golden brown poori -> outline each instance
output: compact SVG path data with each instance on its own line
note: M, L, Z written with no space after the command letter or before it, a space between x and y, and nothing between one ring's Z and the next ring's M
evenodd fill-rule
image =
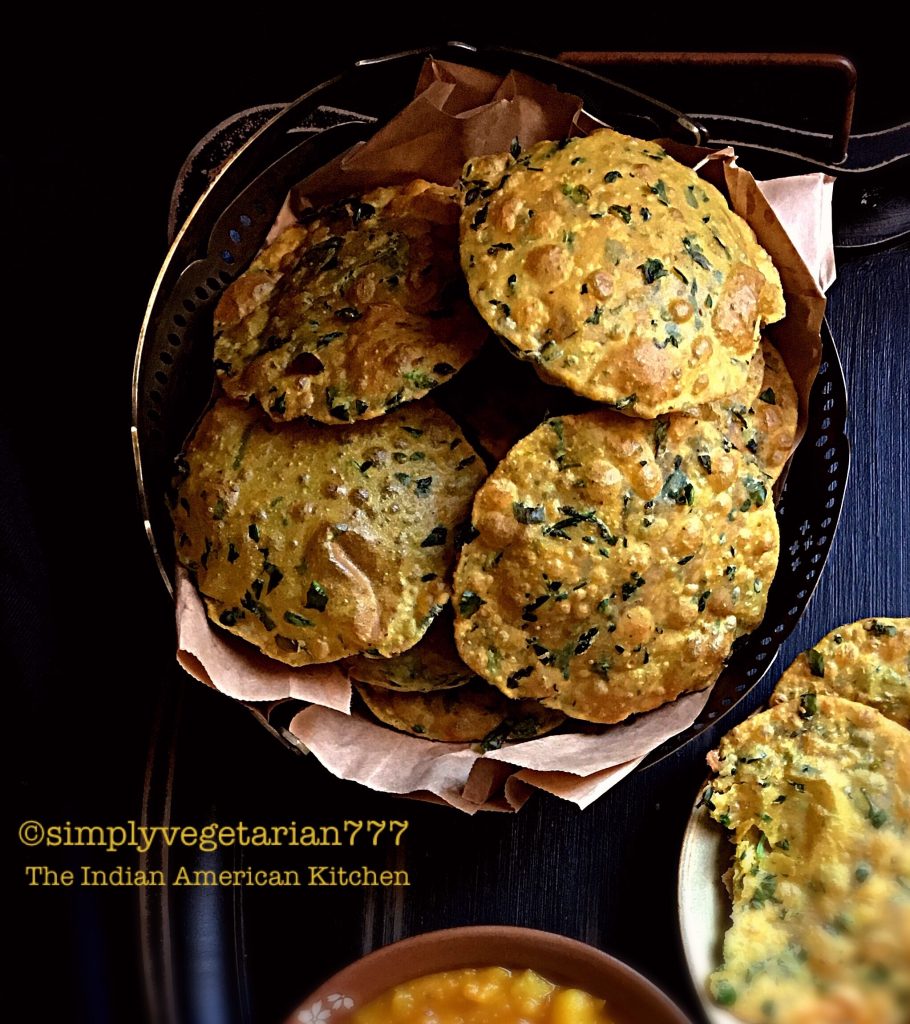
M287 227L225 292L215 312L215 357L219 378L227 394L238 399L254 396L274 420L291 420L304 415L331 424L373 418L421 396L447 380L477 352L489 332L472 307L458 267L457 244L458 205L455 190L419 180L406 185L381 188L312 212L302 223Z
M784 300L778 273L746 222L732 211L719 191L655 144L603 129L586 136L536 144L528 149L470 161L463 172L464 206L461 223L461 261L476 308L516 355L531 360L541 377L634 416L649 417L722 398L745 387L750 362L759 344L761 327L784 317Z
M558 727L565 720L565 716L532 700L510 700L480 679L453 690L426 692L398 692L358 683L357 689L370 711L382 722L400 731L432 740L454 743L481 743L485 749L495 749L507 742L530 739L547 733Z
M450 573L459 529L468 518L471 499L486 471L454 422L430 402L407 406L379 420L333 428L302 422L275 424L259 410L222 398L207 412L187 447L173 511L177 556L194 577L211 619L278 660L294 666L328 662L366 651L391 657L415 645L448 599Z
M735 448L712 425L681 415L646 422L600 411L548 420L511 449L479 491L472 510L473 539L462 549L455 576L456 641L464 662L510 697L533 697L576 718L608 724L659 706L686 692L704 688L717 678L735 636L754 628L762 618L777 563L779 534L769 490Z
M819 1024L830 1020L855 1024L907 1024L910 988L910 732L873 709L839 697L808 693L747 719L726 736L710 761L718 774L704 795L709 812L730 832L735 848L730 884L733 901L732 923L724 939L723 961L709 981L714 998L741 1019L756 1024Z
M771 704L798 698L806 693L820 693L843 697L872 707L890 719L910 729L910 619L881 617L864 619L835 629L820 640L814 647L798 656L781 677L771 697Z

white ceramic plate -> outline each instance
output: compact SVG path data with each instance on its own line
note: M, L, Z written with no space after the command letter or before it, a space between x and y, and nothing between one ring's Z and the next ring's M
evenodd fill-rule
M688 968L698 997L707 1019L713 1024L743 1024L740 1020L714 1003L707 986L708 975L721 963L723 937L730 921L730 900L722 880L730 866L733 847L721 826L712 820L701 799L707 780L700 789L683 838L678 877L678 912L683 946Z

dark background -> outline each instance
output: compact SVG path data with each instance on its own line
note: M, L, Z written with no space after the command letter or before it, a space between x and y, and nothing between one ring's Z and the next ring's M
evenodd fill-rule
M15 986L27 996L34 1020L138 1021L144 1019L136 891L27 889L18 862L67 865L63 851L30 854L18 847L13 830L25 818L86 824L121 823L140 814L147 758L163 681L173 678L184 696L175 791L192 825L220 812L223 820L281 821L334 807L339 817L408 817L413 821L405 855L415 885L403 895L256 893L244 906L245 949L235 952L232 927L215 924L224 907L182 906L173 956L193 977L176 997L191 1022L235 1020L245 1001L254 1020L276 1020L327 975L369 947L427 928L466 923L504 922L549 928L594 942L641 968L695 1013L679 956L675 908L675 867L684 821L699 784L711 736L618 788L584 813L554 799L535 797L520 815L474 818L370 794L333 779L310 759L292 759L241 710L175 673L172 613L140 530L128 434L128 385L136 338L148 293L166 249L167 210L172 183L186 153L207 130L239 108L292 98L353 59L450 38L485 39L553 54L564 49L830 49L850 54L861 71L856 123L864 131L910 119L897 44L837 28L782 35L778 30L709 31L702 25L663 25L658 9L642 14L648 27L623 30L617 18L600 26L567 9L556 27L496 32L467 11L441 31L384 13L395 29L359 26L343 11L331 33L291 21L191 29L181 15L131 27L52 24L8 39L27 70L6 81L3 220L6 230L4 397L0 422L0 670L8 685L6 728L14 792L9 885L14 897ZM747 705L754 708L792 656L832 627L862 616L910 614L906 544L908 512L908 254L843 256L828 310L851 390L853 469L844 517L819 591L766 683ZM651 91L686 110L691 80L677 80L673 95ZM241 988L225 988L221 971L238 956Z

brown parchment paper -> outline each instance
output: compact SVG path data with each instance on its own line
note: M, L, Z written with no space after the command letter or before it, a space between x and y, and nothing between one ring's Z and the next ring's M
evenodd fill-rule
M632 771L650 751L692 725L707 702L709 691L688 695L625 723L593 731L560 733L482 753L465 744L444 744L398 733L351 709L351 687L339 669L331 665L294 668L275 663L241 641L209 625L201 599L183 571L177 571L178 660L195 678L240 700L260 702L292 697L311 703L292 719L288 731L332 773L374 789L444 804L472 814L478 810L516 811L536 788L586 807ZM368 141L352 148L293 188L284 204L269 238L312 205L418 176L444 184L453 184L470 157L505 151L516 136L524 148L540 140L582 133L598 123L582 110L580 100L515 72L501 78L484 71L429 59L424 65L413 101ZM819 365L825 289L834 278L830 212L832 179L817 174L758 183L739 166L731 149L716 151L660 140L668 152L720 188L771 255L781 275L787 303L787 319L767 330L793 376L800 401L799 439L805 430L809 394Z
M417 176L446 186L456 183L466 162L470 157L506 151L516 136L524 146L548 138L560 138L574 132L582 104L580 99L514 71L504 78L480 70L430 59L426 62L418 82L416 98L367 142L357 145L292 188L289 199L292 211L378 186L406 182Z

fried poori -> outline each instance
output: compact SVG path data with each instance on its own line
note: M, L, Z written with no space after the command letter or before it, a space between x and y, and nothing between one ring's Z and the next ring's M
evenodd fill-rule
M525 151L473 160L463 169L464 207L461 222L461 262L476 309L519 357L531 360L543 378L635 416L652 417L733 394L745 386L749 364L759 344L761 326L783 318L784 304L779 275L747 223L732 211L719 191L656 145L602 128L588 136L538 144Z
M358 683L357 688L371 712L382 722L398 730L433 740L459 743L480 742L485 749L495 749L507 742L530 739L552 731L565 720L565 716L532 700L510 700L480 679L464 687L440 692L395 692Z
M380 416L403 403L420 397L449 378L477 352L489 332L471 305L457 264L458 205L455 190L419 180L405 185L382 188L319 210L282 232L225 292L215 312L215 357L219 378L227 394L237 398L255 397L274 420L291 420L304 415L333 424Z
M473 539L462 549L455 576L456 641L463 660L479 674L512 697L533 697L576 718L603 723L616 722L711 684L720 672L734 637L755 627L763 616L778 557L779 535L769 490L737 450L712 425L681 415L648 422L599 411L548 420L513 448L478 492L472 511Z
M805 694L820 693L843 697L873 707L888 718L910 729L910 618L868 618L840 627L823 638L811 649L799 655L781 677L771 697L771 704L798 698Z
M749 718L727 735L710 759L718 775L704 795L711 815L729 830L735 847L731 877L734 916L724 941L722 966L712 974L710 986L716 1000L742 1019L757 1024L818 1024L833 1021L855 1024L906 1024L910 991L910 733L871 708L837 697L807 694Z
M752 456L771 485L779 477L793 449L796 438L799 408L796 388L778 351L767 340L763 340L759 353L761 370L760 383L754 390L750 387L732 396L689 411L689 414L707 419L716 424L739 450ZM755 378L750 368L750 384Z
M341 666L350 679L373 687L401 692L428 692L458 688L478 678L459 657L454 640L451 608L448 604L435 620L419 643L401 654L385 658L358 656L346 660Z
M377 421L334 428L305 423L275 424L258 410L222 398L207 412L187 447L172 512L178 558L193 574L211 620L290 666L327 662L367 651L389 657L415 645L449 598L448 574L453 561L459 527L467 521L471 499L486 471L454 422L430 402L411 405Z

